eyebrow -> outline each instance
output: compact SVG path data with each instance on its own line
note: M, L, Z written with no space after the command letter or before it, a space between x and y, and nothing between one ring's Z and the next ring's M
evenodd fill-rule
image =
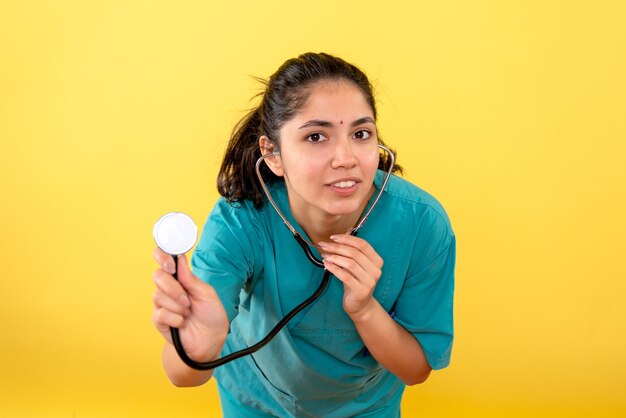
M308 121L303 125L298 128L301 129L307 128L313 126L327 127L331 127L334 125L330 121L315 119ZM374 118L369 117L362 117L352 122L350 126L354 127L362 124L369 123L375 124Z

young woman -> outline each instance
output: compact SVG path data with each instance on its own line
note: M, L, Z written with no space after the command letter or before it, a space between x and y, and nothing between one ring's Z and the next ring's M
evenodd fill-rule
M272 153L262 162L261 173L276 204L299 233L317 246L313 249L333 276L322 296L288 323L269 344L257 352L215 369L224 417L399 417L403 387L425 381L432 370L448 366L454 333L452 321L455 255L455 238L445 211L431 195L393 174L378 203L356 237L349 234L380 189L390 159L379 152L375 102L368 78L356 67L331 55L308 53L285 62L269 80L259 106L242 120L232 135L217 181L221 196L210 215L192 259L193 274L183 256L178 263L178 281L174 280L175 260L158 249L153 253L160 267L155 273L154 323L164 337L163 366L172 383L181 386L201 385L212 377L213 371L198 371L183 364L172 345L169 327L178 327L184 347L192 360L205 362L252 345L262 339L286 313L313 294L321 280L323 270L311 264L277 212L269 205L255 174L255 163L261 155Z

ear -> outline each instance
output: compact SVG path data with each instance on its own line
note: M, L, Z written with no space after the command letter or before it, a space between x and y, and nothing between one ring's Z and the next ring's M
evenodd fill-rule
M281 178L284 174L284 172L280 155L277 151L275 146L270 140L267 136L264 135L259 138L259 144L260 150L262 155L265 155L275 153L275 156L267 157L264 161L273 173Z

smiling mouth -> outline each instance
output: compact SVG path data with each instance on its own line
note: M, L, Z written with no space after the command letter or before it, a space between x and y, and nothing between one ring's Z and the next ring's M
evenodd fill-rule
M347 180L349 181L342 181L332 184L331 186L338 188L350 188L357 184L356 183L356 182L352 180Z

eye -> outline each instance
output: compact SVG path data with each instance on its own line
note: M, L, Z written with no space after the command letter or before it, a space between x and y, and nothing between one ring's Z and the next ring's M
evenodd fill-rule
M318 132L308 135L306 138L307 141L315 143L326 141L327 139L324 134Z
M355 139L364 140L369 139L371 136L371 132L367 130L359 130L353 134L353 136Z

